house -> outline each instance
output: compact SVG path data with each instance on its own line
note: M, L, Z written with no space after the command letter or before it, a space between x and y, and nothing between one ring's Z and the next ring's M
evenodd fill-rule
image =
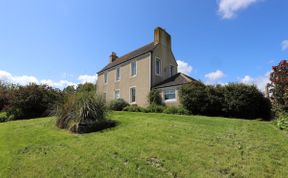
M108 102L114 99L122 98L131 104L136 104L140 106L145 106L149 105L147 97L149 93L152 89L159 89L164 102L168 105L179 105L179 98L178 91L180 86L186 83L193 81L194 79L184 74L178 72L178 66L171 47L171 37L164 29L157 27L154 31L154 41L119 58L115 52L110 55L109 62L103 69L98 72L97 88L97 92L104 95L105 98Z

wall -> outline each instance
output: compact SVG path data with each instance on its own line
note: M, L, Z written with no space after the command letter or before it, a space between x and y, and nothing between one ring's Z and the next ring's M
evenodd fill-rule
M101 94L105 92L107 96L106 100L108 102L114 99L115 90L120 89L120 97L127 101L129 104L130 100L130 87L136 86L136 104L140 106L148 106L147 97L151 88L150 84L151 76L150 68L151 64L151 53L147 53L136 58L128 62L124 63L120 66L120 80L118 83L116 80L116 68L113 68L108 71L108 81L106 85L104 82L104 73L99 74L97 82L97 92ZM132 61L136 61L137 65L137 73L136 77L131 77L130 73L131 63Z

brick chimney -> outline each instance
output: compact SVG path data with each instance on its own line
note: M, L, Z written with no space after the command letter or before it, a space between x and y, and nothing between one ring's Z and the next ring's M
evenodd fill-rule
M118 57L115 52L112 52L109 58L109 62L111 63L115 61Z
M171 48L171 38L170 34L166 32L163 28L159 27L157 27L156 29L155 27L154 34L154 42L155 46L157 44L162 44L162 45L167 47L170 48Z

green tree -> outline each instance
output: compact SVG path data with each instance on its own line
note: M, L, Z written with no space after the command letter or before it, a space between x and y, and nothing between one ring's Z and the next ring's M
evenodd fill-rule
M282 110L288 112L288 60L282 60L277 66L273 66L272 69L273 70L270 76L271 83L269 84L268 85L270 95L271 93L271 98L273 102L273 104L279 107L281 111Z

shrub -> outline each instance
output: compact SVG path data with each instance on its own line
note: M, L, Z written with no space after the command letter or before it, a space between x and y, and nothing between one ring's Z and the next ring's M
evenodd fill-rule
M159 105L163 105L161 96L160 95L160 91L155 89L153 89L149 92L148 97L148 102L151 104Z
M145 108L140 107L134 104L135 105L130 105L125 107L123 110L123 111L134 112L145 112Z
M252 86L241 84L230 84L223 86L206 86L202 83L196 81L182 86L180 90L180 99L183 106L188 111L193 114L198 114L212 116L218 116L235 117L248 119L252 119L261 118L267 120L271 119L271 104L269 99L265 98L263 94L254 86Z
M230 117L248 118L249 119L262 118L268 121L271 117L271 104L269 100L270 99L265 98L263 94L254 86L251 86L243 84L232 84L234 83L224 86L223 94L224 96L224 105L223 109L227 116Z
M166 107L163 112L164 113L169 114L173 114L186 115L190 113L182 107L170 106L171 107Z
M165 107L165 106L158 105L154 104L150 104L152 105L149 105L146 109L147 112L162 113L164 111Z
M206 90L206 86L202 83L198 81L193 81L192 83L186 84L181 87L179 91L180 95L180 100L184 108L193 114L206 114L206 112L209 101L208 95Z
M8 120L7 114L4 112L0 112L0 123L3 122L7 122Z
M281 113L279 113L276 120L275 121L276 126L280 129L283 130L288 130L288 114L283 112Z
M103 97L97 95L93 92L83 92L76 95L71 95L70 97L66 97L63 103L59 104L56 111L57 118L56 125L60 128L65 128L77 133L85 133L99 130L103 129L107 127L115 126L115 122L111 121L107 121L107 115L108 111Z
M129 105L125 100L120 98L121 99L112 100L109 105L109 107L111 110L118 111L122 111L126 106L130 106Z
M53 88L46 85L29 84L31 85L24 86L20 86L11 93L11 99L6 109L9 119L13 120L22 119L33 118L37 117L48 116L54 104L61 100L62 96L61 92L58 90L53 89Z
M219 85L215 86L208 86L210 85L206 86L206 90L207 94L208 102L206 106L206 112L205 110L206 115L211 116L220 116L224 115L223 108L224 97L223 94L223 87Z
M163 113L170 114L178 114L178 108L174 106L169 106L171 107L166 107L163 112Z

